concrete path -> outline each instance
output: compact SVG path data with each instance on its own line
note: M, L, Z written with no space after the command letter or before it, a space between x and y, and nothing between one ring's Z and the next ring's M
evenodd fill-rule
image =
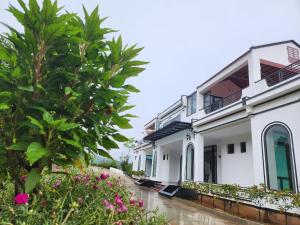
M188 200L177 198L168 199L168 198L159 195L158 192L152 190L152 189L144 187L136 186L131 179L123 175L117 173L115 174L111 171L107 171L113 176L120 177L122 181L127 186L130 191L134 192L136 197L141 197L144 201L144 208L147 210L153 210L158 207L160 213L165 214L168 220L171 225L257 225L260 223L257 223L242 219L220 211L207 208L202 206L198 203Z

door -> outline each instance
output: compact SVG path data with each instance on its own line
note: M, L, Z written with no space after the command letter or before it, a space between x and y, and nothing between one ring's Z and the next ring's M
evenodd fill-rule
M206 146L204 149L204 182L213 183L217 183L217 146L215 145L211 146Z

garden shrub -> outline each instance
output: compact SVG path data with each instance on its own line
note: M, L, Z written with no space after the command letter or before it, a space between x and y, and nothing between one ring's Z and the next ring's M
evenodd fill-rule
M21 29L17 30L11 26L5 24L9 31L0 35L0 172L8 172L15 183L15 193L24 192L30 193L40 181L43 170L50 171L53 163L62 166L72 165L80 168L89 163L96 154L110 158L109 149L118 149L118 142L126 142L130 140L120 133L120 129L131 129L130 119L135 116L126 112L134 106L128 104L128 99L131 93L140 91L128 82L128 79L137 76L145 69L141 67L147 63L135 60L142 48L124 45L121 37L115 38L110 38L106 35L115 31L111 29L103 27L104 18L100 18L97 6L90 14L83 6L84 18L70 12L65 11L59 6L58 1L44 0L40 4L35 0L24 1L18 0L19 6L10 5L8 10L21 25ZM19 179L23 173L29 175L25 184Z

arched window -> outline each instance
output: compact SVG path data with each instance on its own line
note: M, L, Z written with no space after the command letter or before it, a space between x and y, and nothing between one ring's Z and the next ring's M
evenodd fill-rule
M157 163L157 153L155 150L153 158L153 167L152 176L155 177L156 177L156 173Z
M141 161L141 155L139 155L138 162L138 171L140 171Z
M191 144L189 144L186 151L186 180L193 180L194 178L194 146Z
M271 124L266 130L264 134L265 156L266 166L267 184L269 189L280 190L290 190L295 191L296 184L295 183L295 178L292 147L291 134L287 127L281 124Z

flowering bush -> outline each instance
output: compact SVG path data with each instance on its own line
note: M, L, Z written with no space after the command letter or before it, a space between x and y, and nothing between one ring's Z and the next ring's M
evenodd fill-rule
M265 185L261 184L259 187L255 185L251 187L243 188L237 185L225 184L217 184L201 183L190 181L188 181L183 183L182 187L185 188L197 190L198 194L209 194L218 197L228 198L237 201L241 199L247 198L255 205L260 208L266 203L275 205L281 212L287 212L293 209L300 209L300 195L286 190L284 191L275 191L267 190Z
M87 172L83 173L75 173L69 176L58 174L47 175L43 177L37 193L31 194L20 193L13 198L14 194L13 183L8 180L4 182L4 189L0 189L0 224L68 224L72 225L79 224L104 224L102 225L115 224L121 225L130 224L137 224L141 225L146 224L152 225L167 224L165 217L157 214L157 211L147 212L143 207L143 200L135 196L126 189L119 178L111 177L107 173L95 174Z

